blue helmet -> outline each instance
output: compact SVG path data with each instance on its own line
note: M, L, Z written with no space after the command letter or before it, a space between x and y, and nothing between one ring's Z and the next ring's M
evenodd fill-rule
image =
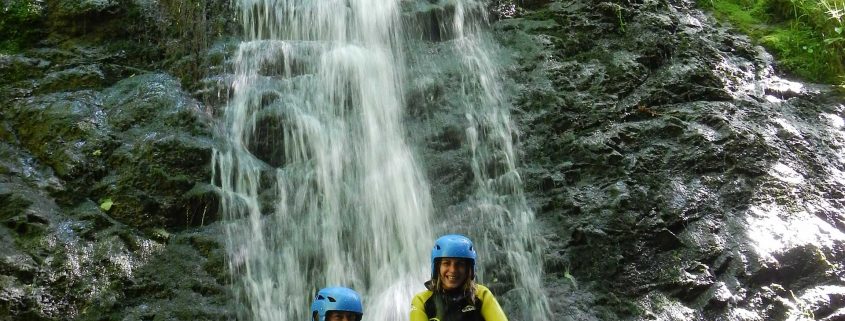
M475 263L477 255L471 240L465 236L456 234L451 234L442 236L436 240L431 253L432 279L437 276L437 259L449 257L450 258L464 258L470 261L472 276L473 278L475 274Z
M357 292L351 289L343 287L328 287L318 291L311 306L312 315L316 313L319 317L318 321L325 321L327 312L332 311L346 311L356 313L358 316L357 320L360 321L363 314L363 309L361 297Z

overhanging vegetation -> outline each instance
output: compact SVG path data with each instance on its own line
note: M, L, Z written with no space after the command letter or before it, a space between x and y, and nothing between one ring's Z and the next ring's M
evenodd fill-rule
M712 11L716 17L727 21L765 47L777 57L779 66L785 71L808 80L841 85L845 83L845 29L843 18L845 14L845 0L699 0L699 5Z

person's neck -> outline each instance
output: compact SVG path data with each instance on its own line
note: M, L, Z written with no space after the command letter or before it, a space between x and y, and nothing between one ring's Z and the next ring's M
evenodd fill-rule
M441 290L441 294L445 297L450 299L451 300L458 300L466 296L466 292L463 287L459 287L457 288L449 289L445 289L445 288Z

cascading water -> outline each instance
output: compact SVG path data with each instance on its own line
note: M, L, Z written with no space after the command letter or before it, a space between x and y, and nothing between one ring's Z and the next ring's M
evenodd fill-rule
M215 179L223 194L221 205L227 219L227 233L230 268L242 303L247 303L239 318L250 320L305 320L310 318L309 305L315 290L324 286L346 285L363 293L367 320L405 320L410 298L427 276L428 250L434 238L429 226L430 202L427 185L404 141L400 120L402 105L402 60L398 53L398 2L389 0L241 0L239 6L246 39L237 50L233 91L226 108L222 131L229 144L214 153Z
M542 258L543 248L534 226L534 215L527 203L518 171L514 141L515 134L509 114L510 106L505 96L498 70L502 63L496 45L487 29L489 2L474 0L439 0L417 4L413 10L422 11L417 20L418 30L427 34L420 38L432 42L418 46L411 67L419 77L449 83L432 92L447 97L444 103L455 109L460 109L465 118L466 145L470 151L475 193L465 203L461 229L468 231L480 250L482 269L478 275L481 282L497 281L497 277L513 286L514 293L508 293L510 318L517 320L550 320L549 304L542 282ZM418 81L419 87L430 87L427 81ZM485 274L494 275L489 279L485 278Z
M485 222L481 232L484 236L480 245L486 252L504 255L506 260L493 268L509 270L514 284L521 313L519 320L549 320L549 307L542 281L542 270L541 249L533 226L534 214L528 205L523 192L521 179L516 166L516 156L513 139L514 135L509 113L510 107L505 99L499 80L498 67L493 58L496 46L482 28L486 23L486 7L483 2L462 0L456 2L453 24L456 51L462 58L463 66L466 71L461 78L462 103L466 111L468 125L466 132L472 156L471 166L475 180L475 197L472 201L475 211L482 216L481 222Z
M314 290L327 285L346 285L363 293L368 320L406 320L409 300L428 276L428 251L434 235L429 225L430 205L427 186L403 138L401 123L403 92L398 1L358 0L241 0L239 5L246 38L234 56L235 80L220 131L228 143L214 154L215 182L222 190L221 207L226 216L229 264L243 307L242 320L303 320L309 317L309 304ZM491 57L491 43L481 27L485 22L483 3L456 1L452 21L452 50L462 58L459 103L466 110L467 132L477 190L472 201L473 211L483 215L472 234L484 252L500 259L492 259L511 275L523 320L548 320L548 304L542 288L540 252L531 232L533 216L523 196L516 166L507 102L501 95L495 65Z

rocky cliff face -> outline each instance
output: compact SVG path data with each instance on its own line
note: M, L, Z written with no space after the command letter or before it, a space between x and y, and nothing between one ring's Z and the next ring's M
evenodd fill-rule
M502 59L521 143L523 178L548 246L544 251L547 284L555 317L565 320L775 320L800 319L841 320L845 314L843 267L843 142L843 100L828 87L793 82L776 77L771 56L700 12L689 2L641 1L627 2L571 1L561 2L501 3L493 9L499 18L492 25L502 50ZM449 110L448 88L455 87L460 76L446 72L442 82L419 82L411 90L411 117L428 129L420 140L433 184L435 203L446 216L459 214L471 180L468 164L460 110ZM502 292L514 287L502 279L493 285ZM484 267L495 272L495 264Z
M686 1L642 1L624 2L578 1L537 4L516 18L500 20L494 25L502 45L511 52L510 72L524 151L525 177L548 240L546 267L556 315L574 320L611 319L708 320L842 320L845 316L845 299L843 183L843 100L827 87L795 83L776 77L770 55L701 13Z
M566 320L843 320L845 316L845 247L845 174L845 105L828 87L795 83L775 77L770 56L684 2L638 1L631 2L569 1L494 4L492 30L502 49L504 76L519 134L523 180L543 234L546 282L555 318ZM126 1L6 1L5 6L28 4L32 14L3 24L24 24L31 32L3 35L21 45L15 54L0 54L0 296L0 320L232 319L234 315L224 257L215 187L211 183L210 149L216 144L213 122L226 95L225 57L232 47L223 36L235 34L227 1ZM440 94L457 80L448 75L429 81L410 81L408 124L413 131L432 183L434 199L442 215L455 215L471 184L461 112L446 109L449 97ZM509 311L519 309L508 298L513 286L503 279L489 282Z
M6 1L4 27L28 31L14 34L5 39L16 42L17 53L0 55L0 167L0 285L0 320L91 320L168 318L185 319L225 319L229 314L226 270L217 225L217 197L210 183L211 117L201 93L196 93L200 67L216 57L208 45L227 21L180 26L185 18L177 15L200 14L228 16L226 3L193 2L189 3L106 1ZM19 25L10 24L13 9L26 12ZM201 31L203 36L189 35L192 31Z

